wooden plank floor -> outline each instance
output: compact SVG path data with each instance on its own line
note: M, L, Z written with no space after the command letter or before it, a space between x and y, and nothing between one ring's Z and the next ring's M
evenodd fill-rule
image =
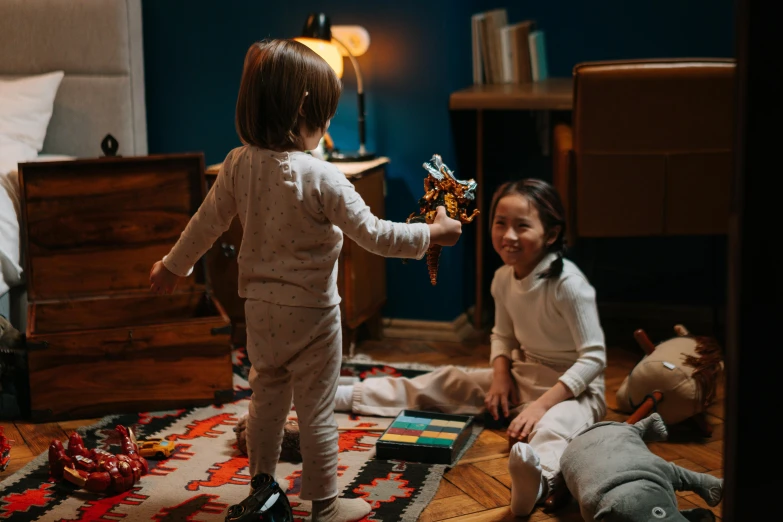
M457 465L447 472L434 499L418 519L423 522L498 522L516 519L509 509L511 483L507 468L508 445L504 430L484 430L475 443ZM463 343L429 342L390 339L379 341L362 341L355 351L380 360L394 362L415 362L434 365L453 364L467 366L486 366L489 354L489 345L481 340L468 341ZM706 441L690 442L688 426L670 427L670 441L648 444L651 450L663 458L686 468L723 477L722 451L724 408L724 384L720 382L718 398L708 412L707 419L714 427L712 437ZM99 419L85 419L73 421L42 424L24 422L1 422L8 438L14 440L9 466L0 476L3 479L21 468L35 456L46 451L52 439L57 438L65 442L72 431L77 427L94 423ZM607 420L624 421L627 416L613 411L616 402L614 396L622 381L641 357L641 353L618 348L608 350L608 367L606 373L608 413ZM548 514L539 509L526 519L532 522L545 521L581 521L577 506L573 503L553 514ZM701 498L690 492L678 493L680 508L708 507ZM711 508L720 521L721 505Z
M518 519L509 511L511 481L508 472L508 443L504 430L484 430L456 467L447 472L435 497L419 518L420 522L504 522ZM685 423L680 426L669 427L670 441L647 444L654 453L685 468L723 477L723 456L724 383L720 382L716 402L708 409L707 419L713 426L713 433L710 439L693 442L694 427ZM435 365L451 364L482 367L488 365L489 345L481 340L463 343L427 342L386 340L382 341L366 341L357 348L357 353L367 354L375 359L393 362L416 362ZM643 353L621 348L609 348L606 374L607 402L609 409L606 420L624 421L629 416L612 410L616 407L615 394L622 382L641 357ZM547 521L575 522L583 520L574 502L551 515L538 508L527 518L530 522ZM684 509L702 507L710 509L721 521L721 505L711 508L694 492L678 492L679 508Z

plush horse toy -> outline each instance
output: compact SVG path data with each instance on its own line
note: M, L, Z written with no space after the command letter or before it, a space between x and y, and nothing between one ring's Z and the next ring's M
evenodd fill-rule
M711 428L702 415L715 399L717 381L723 370L721 350L716 341L710 337L692 336L683 325L677 325L674 329L677 336L655 346L641 329L633 334L646 355L633 369L620 386L616 394L618 410L631 414L649 397L656 397L655 409L666 424L673 425L692 418L706 437L711 434Z
M704 473L697 473L668 462L650 451L642 439L665 440L667 436L666 426L658 413L654 413L634 424L607 421L594 424L575 437L566 448L560 460L563 477L568 489L578 502L582 516L588 522L675 521L712 522L716 518L710 510L701 508L679 511L676 491L694 491L711 506L717 505L723 497L723 480Z

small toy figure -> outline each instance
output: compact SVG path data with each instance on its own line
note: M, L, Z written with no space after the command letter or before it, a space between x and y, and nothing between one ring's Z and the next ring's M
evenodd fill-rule
M109 492L118 493L129 490L149 470L147 461L139 455L133 432L124 426L118 424L115 428L121 439L121 453L116 455L101 449L87 450L79 433L71 433L66 449L59 439L53 439L49 447L49 464L51 476L61 478L91 492Z
M7 438L4 433L4 427L0 425L0 472L6 469L10 460L10 442Z
M240 503L229 507L225 521L230 522L293 522L293 514L287 497L273 477L267 474L257 474L251 481L252 493Z
M468 216L467 209L468 205L476 198L477 183L472 179L465 181L457 179L452 171L444 164L440 155L434 154L430 162L426 162L422 165L429 174L424 181L425 194L419 201L420 211L418 215L412 213L405 222L412 223L433 223L438 206L445 206L448 217L458 220L462 223L470 223L480 212L476 209ZM438 245L432 245L427 252L427 263L431 284L436 286L439 258L442 248Z
M716 506L723 497L723 480L704 473L694 472L666 461L649 450L643 440L665 440L669 434L659 413L654 413L635 424L606 421L595 424L575 437L566 448L560 460L563 477L568 488L578 502L582 517L588 522L599 520L610 522L617 521L714 521L715 517L710 510L701 508L679 511L676 491L694 491L710 506Z

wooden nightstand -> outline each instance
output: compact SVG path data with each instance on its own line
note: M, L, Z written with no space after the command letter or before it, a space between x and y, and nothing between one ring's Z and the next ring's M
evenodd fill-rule
M359 327L366 323L372 336L380 335L380 311L386 300L386 263L384 258L368 252L346 237L338 263L338 290L342 298L341 307L344 353L349 353ZM240 344L245 342L244 315L244 299L239 297L237 292L238 270L236 259L240 248L243 230L239 220L235 218L229 228L215 243L207 254L207 259L213 292L226 311L234 326L233 343ZM376 216L385 218L385 169L390 160L384 156L371 161L351 163L334 163L348 178ZM222 164L214 164L206 169L207 185L211 187Z

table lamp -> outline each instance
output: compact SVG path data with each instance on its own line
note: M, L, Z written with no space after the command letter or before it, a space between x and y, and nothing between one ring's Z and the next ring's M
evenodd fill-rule
M363 83L360 69L355 57L364 53L369 45L369 34L362 26L332 26L328 17L323 13L314 13L309 15L304 25L301 36L294 39L310 48L327 61L340 79L343 73L343 56L347 56L350 60L355 71L357 83L359 151L342 151L335 149L329 153L329 161L337 162L364 161L375 158L375 154L367 151L365 145L365 120Z

